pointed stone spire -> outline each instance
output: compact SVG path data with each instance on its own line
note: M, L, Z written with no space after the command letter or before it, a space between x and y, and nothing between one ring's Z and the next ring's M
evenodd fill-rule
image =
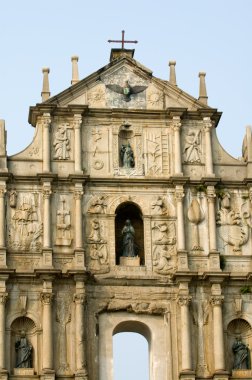
M170 71L170 78L169 80L171 84L177 86L176 79L176 74L175 69L176 61L169 61Z
M42 102L46 101L50 97L49 82L49 78L48 73L49 75L50 69L48 68L44 68L42 69L43 77L43 85L41 94L42 98Z
M72 64L72 79L71 84L73 85L78 82L79 82L78 64L79 57L78 56L74 56L71 58Z
M207 95L205 79L206 73L204 72L199 72L200 83L199 84L199 96L198 100L207 105L208 101L208 97Z

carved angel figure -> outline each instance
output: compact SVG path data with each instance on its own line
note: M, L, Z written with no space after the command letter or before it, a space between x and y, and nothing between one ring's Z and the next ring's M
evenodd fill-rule
M131 99L131 95L133 95L144 91L147 87L148 86L130 86L129 82L127 81L126 80L123 86L122 86L115 84L109 84L105 86L109 89L111 89L110 90L123 95L123 100L127 102L129 102Z

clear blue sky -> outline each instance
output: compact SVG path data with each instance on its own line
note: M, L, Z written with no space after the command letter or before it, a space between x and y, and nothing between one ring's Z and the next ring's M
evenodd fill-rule
M0 9L1 21L0 46L1 50L0 71L0 118L5 120L8 133L8 155L12 154L24 148L31 141L34 130L27 122L29 106L41 101L42 67L51 67L50 80L51 94L55 95L70 85L71 77L71 55L79 55L79 70L81 79L108 63L111 45L107 43L108 39L120 38L122 29L126 30L126 38L139 40L135 53L135 58L153 71L155 76L165 79L169 79L168 60L177 60L176 70L178 86L192 95L198 98L198 71L207 71L206 80L210 106L218 108L223 114L218 130L219 139L226 150L236 157L241 156L241 147L246 125L252 124L252 97L251 92L252 78L252 50L251 46L252 34L252 0L154 0L130 0L123 2L112 0L101 1L69 0L26 0L18 1L1 1Z

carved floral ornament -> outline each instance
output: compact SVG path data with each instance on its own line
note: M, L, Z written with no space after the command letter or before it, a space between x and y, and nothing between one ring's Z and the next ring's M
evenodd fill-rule
M51 118L49 113L44 113L41 119L41 121L42 127L47 128L50 126L51 122Z
M44 292L40 294L40 299L43 304L44 305L48 305L52 304L52 302L54 295L53 293L48 293Z
M177 300L177 301L179 305L179 306L183 307L181 306L189 306L190 302L191 304L192 296L186 295L178 295Z
M218 295L219 296L215 295L217 296L213 296L210 298L210 302L213 307L216 306L221 306L224 301L224 296Z
M76 293L75 295L74 293L73 300L76 304L83 305L85 304L86 300L86 295L83 293Z
M75 116L74 114L73 123L73 128L75 129L79 129L81 127L82 121L82 116L77 114Z
M6 292L2 293L0 293L0 304L5 305L7 301L8 297L8 293Z

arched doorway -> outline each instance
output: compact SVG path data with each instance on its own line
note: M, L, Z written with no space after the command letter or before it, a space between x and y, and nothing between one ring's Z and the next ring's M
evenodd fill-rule
M135 380L149 380L149 346L148 342L145 337L141 334L133 332L121 332L113 335L113 380L120 380L124 378Z
M135 245L136 253L140 258L140 265L145 265L144 254L144 237L143 220L142 213L138 205L132 202L124 202L118 206L116 210L115 225L115 232L116 254L116 265L119 265L120 261L120 257L121 257L123 253L122 232L126 221L129 220L134 229L135 233Z

